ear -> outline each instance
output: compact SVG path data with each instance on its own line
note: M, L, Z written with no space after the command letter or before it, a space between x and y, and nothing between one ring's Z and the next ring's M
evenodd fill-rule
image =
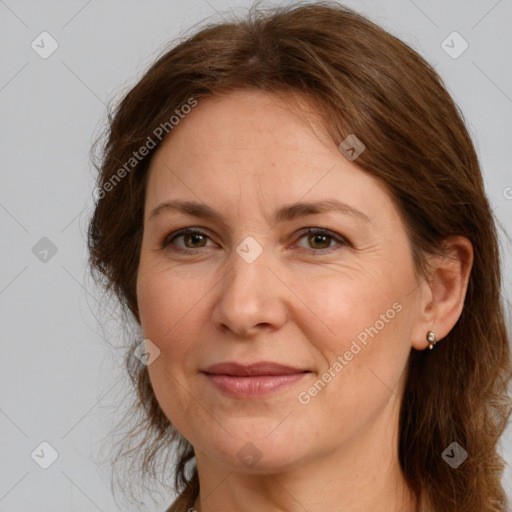
M429 343L426 339L427 332L431 330L435 333L437 340L441 340L452 330L462 313L469 277L473 262L473 248L471 243L467 238L460 236L445 238L442 245L442 254L437 254L428 258L428 275L421 286L422 290L420 301L420 320L415 327L413 334L412 345L416 350L422 350L428 347Z

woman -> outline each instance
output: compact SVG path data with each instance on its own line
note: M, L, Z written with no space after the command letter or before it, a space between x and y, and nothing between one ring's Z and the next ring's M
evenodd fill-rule
M181 493L168 511L280 510L421 511L505 511L506 499L500 480L503 464L496 447L510 413L511 359L500 297L500 266L496 233L474 148L459 112L434 70L412 49L361 16L336 4L316 3L251 13L246 19L209 26L164 54L120 103L112 117L100 167L96 206L89 230L91 265L134 318L142 334L127 355L127 366L136 388L142 417L134 432L146 432L138 448L142 458L141 473L157 474L157 455L177 451L175 488ZM119 456L129 455L130 435Z

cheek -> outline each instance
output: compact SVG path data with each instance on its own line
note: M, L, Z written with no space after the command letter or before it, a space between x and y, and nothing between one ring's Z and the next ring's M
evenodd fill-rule
M310 276L293 278L294 290L305 306L305 315L297 315L296 321L300 321L302 330L319 343L323 350L327 349L330 355L342 353L350 348L352 340L357 339L364 343L365 339L371 339L372 334L390 333L396 329L399 312L403 307L404 294L402 290L406 288L402 281L396 278L388 268L368 268L362 269L338 269L318 275L310 280Z
M350 437L374 419L390 400L399 395L399 387L411 348L408 333L410 328L403 294L391 279L380 276L379 280L367 279L338 281L322 287L322 291L311 295L310 307L322 320L312 324L304 321L301 328L317 352L318 360L322 360L316 380L298 391L302 393L297 399L304 417L316 418L324 430L321 435L327 439ZM327 328L320 324L329 325L328 336L324 335Z
M137 284L137 296L139 304L140 318L144 337L150 339L160 350L159 356L148 367L149 376L154 393L165 415L180 432L188 432L187 424L201 412L190 399L189 380L193 371L190 341L200 339L200 325L206 319L199 319L202 314L201 301L205 292L188 280L176 278L176 273L168 269L152 269L148 272L141 263Z
M139 302L140 319L144 337L149 339L160 349L160 355L148 368L153 387L159 401L163 404L168 415L176 409L176 404L180 404L180 408L186 409L188 403L186 390L189 380L195 378L198 363L197 355L205 352L210 344L209 337L211 330L205 329L211 321L211 310L208 306L209 293L214 292L218 277L211 272L209 278L204 272L185 270L176 267L170 268L165 262L154 265L141 259L137 284L137 298Z
M179 346L179 340L184 338L176 336L176 331L183 327L193 325L201 308L201 301L204 297L208 289L208 283L203 279L199 280L197 276L187 275L182 275L179 270L161 265L157 267L147 264L141 259L137 284L137 297L144 336L150 339L154 339L156 343L165 343L165 339L172 339L177 341Z
M309 309L307 315L297 316L302 331L311 344L321 365L318 369L320 381L314 388L302 389L302 404L310 399L319 414L327 412L340 418L348 412L352 414L363 410L370 414L375 411L395 393L411 350L410 335L410 291L413 275L404 264L399 271L388 266L368 266L363 269L352 268L326 274L314 280L297 280L297 292ZM338 408L343 403L343 412Z

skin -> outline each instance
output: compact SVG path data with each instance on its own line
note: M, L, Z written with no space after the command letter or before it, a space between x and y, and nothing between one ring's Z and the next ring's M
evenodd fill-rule
M202 100L174 129L152 159L146 195L144 230L137 284L137 295L143 333L161 352L148 367L152 385L164 413L183 436L194 445L201 491L194 508L202 512L239 511L415 511L418 505L404 482L397 457L398 417L410 348L426 349L426 331L434 329L439 340L447 334L460 316L472 259L471 243L460 236L446 241L447 258L431 257L431 272L426 278L417 274L403 222L384 185L350 161L331 142L310 105L298 97L298 106L268 93L247 90ZM266 360L311 370L294 386L261 399L242 399L223 396L198 370L222 361L256 362ZM361 349L306 405L299 402L298 393L306 391L351 347L353 340L397 303L402 307ZM336 198L363 213L369 220L338 212L317 213L277 223L273 221L274 211L285 204ZM216 209L227 223L166 209L149 219L151 211L163 202L175 199L196 201ZM250 264L235 251L248 235L254 238L264 251ZM201 229L208 237L181 236L162 249L163 240L185 227ZM262 458L249 468L237 455L246 444ZM333 235L325 238L304 234L307 227L325 228ZM348 241L340 244L334 236Z

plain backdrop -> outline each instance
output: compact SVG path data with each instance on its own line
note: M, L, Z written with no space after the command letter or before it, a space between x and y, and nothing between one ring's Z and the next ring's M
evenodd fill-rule
M89 161L90 147L104 121L107 103L127 90L170 41L201 20L230 9L242 15L251 2L223 0L156 1L100 0L47 1L0 0L0 144L1 158L0 217L2 253L0 272L0 304L2 347L0 382L0 512L23 512L128 510L114 501L107 470L93 456L108 431L110 409L118 407L121 351L112 347L120 337L120 323L87 281L86 225L91 212L95 173ZM512 2L508 0L389 0L345 1L415 48L438 70L465 116L481 160L488 197L502 228L505 291L510 325L511 269L511 245L503 233L512 231L512 175L509 165L512 125ZM162 511L173 495L164 489L164 497L140 496L148 505L144 510ZM502 440L502 450L509 464L512 460L512 429L508 428ZM509 467L504 479L512 496L512 473ZM100 312L112 321L99 325Z

